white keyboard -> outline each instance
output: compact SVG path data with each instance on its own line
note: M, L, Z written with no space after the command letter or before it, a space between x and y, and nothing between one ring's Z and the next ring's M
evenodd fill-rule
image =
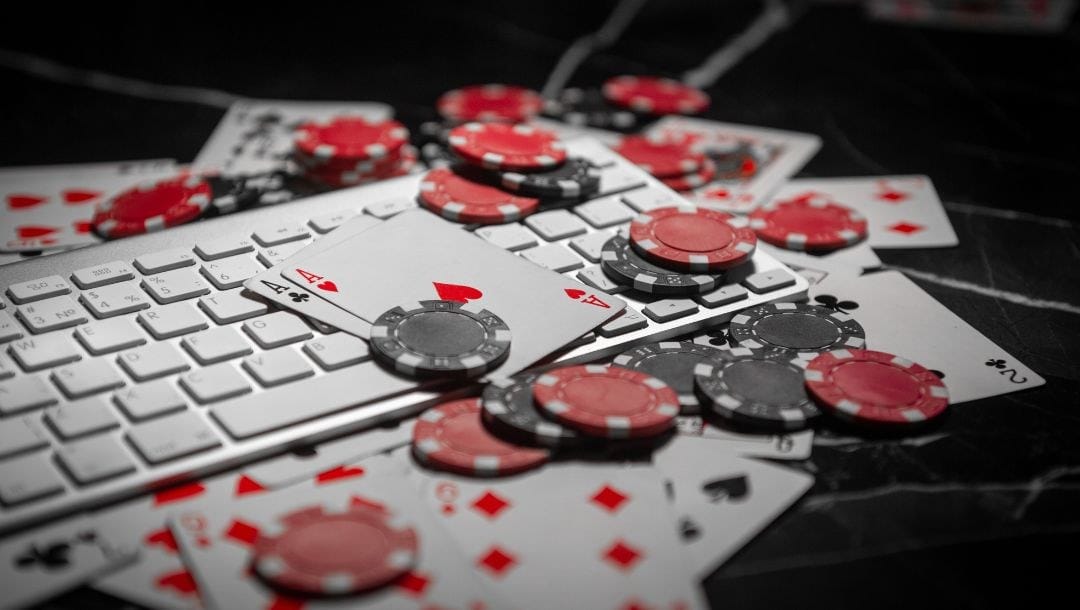
M156 233L0 267L0 533L34 522L99 505L412 414L441 398L383 370L370 359L365 342L268 305L242 291L241 283L335 228L353 215L365 213L384 218L415 206L420 174L191 224ZM737 311L763 302L804 299L808 282L760 250L751 263L730 273L721 289L693 299L651 298L626 292L606 278L598 265L602 243L640 211L681 201L674 192L592 139L568 141L569 154L587 158L602 168L602 194L571 209L543 211L514 224L476 228L476 235L531 261L623 297L630 305L625 314L579 340L574 347L549 362L583 362L612 356L635 344L681 336L728 320Z

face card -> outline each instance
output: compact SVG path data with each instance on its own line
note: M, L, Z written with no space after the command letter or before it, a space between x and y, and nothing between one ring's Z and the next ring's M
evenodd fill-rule
M889 271L860 276L855 278L831 275L809 289L810 302L841 311L854 317L865 329L868 348L903 356L939 373L948 390L951 403L959 403L1007 393L1044 384L1045 380L1010 354L995 344L920 288L901 273Z
M373 121L391 118L393 110L387 104L366 102L322 102L271 100L246 100L233 103L193 162L193 168L201 171L210 170L230 174L260 173L283 168L291 153L294 129L304 122L314 120L323 121L339 115L360 116Z
M807 430L783 434L744 434L721 428L707 421L700 416L689 415L677 417L677 428L680 437L698 438L711 441L713 450L719 452L727 452L737 455L785 460L801 460L809 458L812 448L814 435L812 430Z
M696 148L706 153L719 166L716 180L684 195L690 200L700 205L736 212L749 212L764 202L782 183L801 169L820 147L822 141L815 135L683 117L668 116L651 126L646 133L651 136L690 138Z
M836 202L856 210L868 219L868 236L866 242L871 248L923 248L956 246L959 242L930 178L918 175L849 178L805 179L791 180L776 192L771 201L803 200L814 199ZM838 254L850 249L842 249Z
M369 322L398 305L433 299L451 300L473 304L495 313L508 324L513 338L509 358L495 370L504 375L513 374L595 328L620 312L626 303L541 267L489 243L422 209L400 214L344 243L309 256L302 252L288 262L282 276Z
M167 177L179 172L174 160L155 160L76 165L0 168L0 251L18 252L92 245L102 240L93 233L91 222L95 205L143 181Z

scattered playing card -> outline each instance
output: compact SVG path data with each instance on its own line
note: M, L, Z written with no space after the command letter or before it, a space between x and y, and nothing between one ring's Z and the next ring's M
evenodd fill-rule
M811 454L814 434L812 430L807 430L783 434L756 434L738 433L718 427L699 416L679 416L677 423L679 436L707 439L713 443L713 450L718 452L728 452L736 455L787 460L806 460Z
M772 245L759 240L758 247L787 265L833 273L856 276L867 270L875 269L881 267L882 263L869 244L865 241L831 252L819 254L790 250Z

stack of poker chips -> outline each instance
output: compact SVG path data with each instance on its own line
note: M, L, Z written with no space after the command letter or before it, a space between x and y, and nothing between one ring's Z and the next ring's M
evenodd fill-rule
M332 188L340 188L364 184L408 174L417 163L418 151L409 143L409 132L402 124L394 120L371 121L362 117L340 116L324 122L316 121L306 122L297 128L292 158L307 178Z

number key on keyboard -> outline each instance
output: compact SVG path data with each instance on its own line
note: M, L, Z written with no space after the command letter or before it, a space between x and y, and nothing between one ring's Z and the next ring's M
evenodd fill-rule
M202 274L210 280L218 290L225 290L238 287L245 281L263 270L258 262L246 255L241 255L204 263L201 267Z
M305 239L310 236L310 232L305 228L301 226L286 225L284 226L268 227L256 230L251 237L260 245L264 247L269 247L288 242Z
M252 252L255 246L253 241L245 237L228 237L212 239L198 241L195 247L195 252L204 260L209 261L236 255Z
M33 454L6 460L0 462L0 502L5 506L15 505L60 493L65 489L58 474L46 456L41 454Z
M39 333L71 327L86 322L87 318L85 310L74 300L69 296L61 296L17 307L16 314L34 333Z
M25 371L35 371L79 360L81 355L73 341L66 335L57 333L17 340L10 344L9 351L12 356Z
M154 274L193 265L195 261L195 255L188 249L172 249L141 255L134 260L135 267L144 274Z
M200 298L199 305L217 324L224 325L265 314L269 311L268 305L264 302L243 296L240 290L228 291Z
M134 269L124 261L112 261L107 263L76 270L72 275L73 281L82 289L88 289L134 278Z
M257 257L259 261L267 268L271 267L282 262L308 245L304 242L293 242L267 248L260 251Z
M136 326L132 320L127 318L114 318L81 325L75 331L75 336L92 355L99 355L140 345L146 342L146 337Z
M101 319L133 312L146 308L151 305L151 300L140 288L138 282L130 281L85 291L81 294L80 299L93 314L97 318Z
M67 472L79 485L87 485L125 474L134 470L134 463L128 453L115 437L107 434L69 443L58 449L57 456Z
M218 447L221 443L219 439L204 421L192 411L186 411L134 426L128 433L128 438L142 456L153 465Z
M7 293L16 304L24 304L55 296L66 294L70 292L70 286L59 274L15 284L8 287Z
M209 324L193 303L176 303L159 307L138 314L138 321L156 338L160 340L189 333L207 328Z
M64 393L71 398L78 398L124 386L124 382L111 363L104 359L91 359L55 369L52 374L52 378Z
M311 338L312 334L311 329L296 315L284 311L273 313L244 322L243 328L264 350Z
M196 297L209 293L209 289L205 284L192 270L184 269L178 269L146 277L142 281L142 286L158 303L165 304Z

